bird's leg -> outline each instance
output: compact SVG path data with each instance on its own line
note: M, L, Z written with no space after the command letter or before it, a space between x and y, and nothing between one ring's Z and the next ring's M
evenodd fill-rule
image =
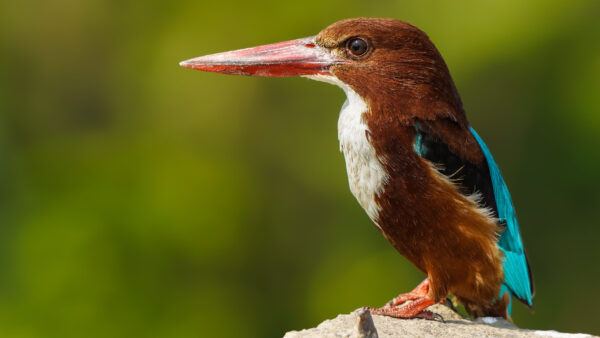
M431 279L427 278L411 291L407 293L401 294L386 304L384 308L392 307L396 307L408 301L413 301L422 298L426 298L429 292L430 280Z
M368 308L372 314L387 316L398 318L421 318L430 320L434 320L437 318L435 314L429 311L424 310L428 307L436 303L434 300L426 296L414 300L410 303L403 306L375 308Z
M382 308L368 308L372 314L382 315L399 318L420 318L434 320L440 316L428 311L424 310L437 302L429 297L430 280L428 277L414 289L411 292L400 295L389 302ZM399 306L408 301L413 301L403 306Z

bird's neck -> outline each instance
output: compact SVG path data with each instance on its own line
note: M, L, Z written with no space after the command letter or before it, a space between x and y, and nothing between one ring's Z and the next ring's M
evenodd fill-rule
M372 220L377 224L380 208L375 197L381 193L388 178L388 174L381 162L370 140L367 122L368 107L364 100L355 92L351 88L346 86L345 90L347 99L342 108L338 122L338 136L340 144L340 150L344 153L350 188L353 194Z
M366 102L352 88L335 77L317 75L319 76L311 76L312 79L330 83L339 86L345 91L347 98L341 110L338 122L338 136L340 144L340 150L344 153L350 189L353 194L371 219L377 224L381 208L375 198L382 192L388 179L388 175L370 140L367 118L369 108Z

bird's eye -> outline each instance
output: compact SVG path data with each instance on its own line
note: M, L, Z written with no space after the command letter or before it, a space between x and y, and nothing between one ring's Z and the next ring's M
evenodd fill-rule
M369 48L368 43L364 40L360 38L353 38L348 40L346 47L347 51L351 56L358 57L362 56L366 54Z

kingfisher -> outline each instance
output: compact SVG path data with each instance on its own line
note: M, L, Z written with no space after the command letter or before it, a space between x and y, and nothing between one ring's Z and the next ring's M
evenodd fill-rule
M350 190L375 225L394 248L427 276L413 291L399 295L381 308L369 308L372 313L399 318L423 318L432 320L437 317L426 309L431 305L445 301L450 294L474 317L492 316L510 319L513 297L533 308L534 284L509 190L489 149L467 120L461 99L446 64L438 50L423 31L405 21L377 18L353 18L333 23L315 36L255 47L197 57L180 63L184 67L203 71L239 75L274 77L300 76L336 85L343 89L347 97L339 115L338 134L341 151L344 155Z

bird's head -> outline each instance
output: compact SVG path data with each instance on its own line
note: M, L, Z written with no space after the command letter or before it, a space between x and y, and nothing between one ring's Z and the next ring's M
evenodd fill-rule
M444 115L456 120L464 116L461 102L446 65L436 48L424 32L408 23L392 19L357 18L343 20L330 25L315 36L256 47L197 57L180 63L184 67L205 71L239 75L280 77L287 76L302 76L338 85L346 91L351 90L359 95L367 104L371 111L383 112L400 117L430 118L439 115Z

